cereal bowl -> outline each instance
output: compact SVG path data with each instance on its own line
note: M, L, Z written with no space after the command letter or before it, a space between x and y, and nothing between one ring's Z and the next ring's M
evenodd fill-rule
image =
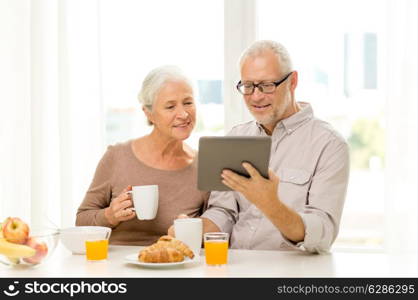
M60 239L63 245L70 251L74 254L86 254L85 242L89 240L105 240L109 239L112 230L108 227L98 226L74 226L76 227L71 227L60 230Z

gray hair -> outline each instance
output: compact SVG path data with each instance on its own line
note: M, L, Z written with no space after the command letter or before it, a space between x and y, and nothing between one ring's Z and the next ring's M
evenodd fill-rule
M280 67L281 65L281 70L285 73L291 72L293 69L292 62L289 54L286 48L281 44L277 42L270 40L260 40L255 42L243 51L239 60L239 66L241 69L244 62L248 57L252 57L257 56L267 50L271 50L277 56Z
M180 68L176 66L170 65L165 65L156 68L150 71L147 75L143 81L138 97L139 102L145 107L151 111L155 100L156 96L165 83L175 81L179 81L184 82L190 86L193 92L193 86L190 80L185 76Z

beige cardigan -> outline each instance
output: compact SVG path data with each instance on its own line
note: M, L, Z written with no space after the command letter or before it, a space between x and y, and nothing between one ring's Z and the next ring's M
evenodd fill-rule
M134 219L122 222L112 229L110 243L125 245L148 245L153 243L162 235L166 234L169 227L173 224L173 220L180 214L184 213L192 217L199 216L205 209L209 193L197 190L197 163L196 158L191 165L179 170L172 171L156 169L146 165L136 158L131 149L132 140L109 147L98 165L92 182L78 210L76 222L76 226L89 225L112 227L104 216L104 209L109 206L110 202L120 194L123 189L130 185L148 185L155 184L159 186L159 205L156 218L152 220L142 220Z

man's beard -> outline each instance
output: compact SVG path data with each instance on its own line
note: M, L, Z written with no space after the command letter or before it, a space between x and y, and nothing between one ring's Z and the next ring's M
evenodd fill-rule
M276 117L276 112L271 112L269 115L265 116L254 116L258 123L262 125L267 125L275 121Z
M259 116L253 115L257 122L262 125L268 125L270 124L279 122L283 117L285 113L286 107L284 104L283 105L277 108L271 112L267 115L263 116Z

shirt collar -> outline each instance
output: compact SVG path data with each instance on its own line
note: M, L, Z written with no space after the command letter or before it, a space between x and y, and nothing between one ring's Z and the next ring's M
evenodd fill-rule
M313 118L313 110L310 104L305 102L297 102L299 105L301 109L296 113L292 115L287 118L282 120L276 124L276 126L273 131L273 133L277 131L279 130L277 129L283 128L287 134L290 134L303 124ZM263 127L262 127L260 123L256 122L257 126L261 131L265 133L265 131Z

